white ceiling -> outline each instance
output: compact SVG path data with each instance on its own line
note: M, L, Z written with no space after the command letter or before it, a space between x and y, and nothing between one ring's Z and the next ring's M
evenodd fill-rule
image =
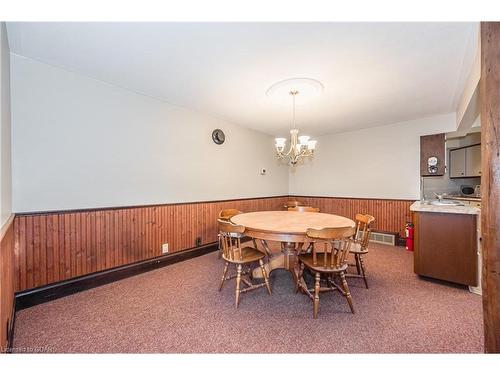
M381 125L454 111L473 59L477 29L477 23L7 23L11 52L32 58L125 88L161 99L173 104L218 116L234 123L275 135L286 133L291 121L291 103L279 104L265 96L265 92L274 82L293 77L310 77L321 81L325 88L320 98L297 107L297 124L304 133L316 135Z

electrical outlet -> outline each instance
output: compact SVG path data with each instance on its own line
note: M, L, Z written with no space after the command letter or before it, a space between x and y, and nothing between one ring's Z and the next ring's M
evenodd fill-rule
M163 245L162 243L162 252L163 254L168 253L169 249L168 243L164 243Z
M195 241L195 245L197 246L201 246L202 242L202 241L201 237L197 237Z

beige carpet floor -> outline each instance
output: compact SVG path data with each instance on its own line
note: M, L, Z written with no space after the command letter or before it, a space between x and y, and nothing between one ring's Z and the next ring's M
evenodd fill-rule
M448 284L421 279L414 274L412 255L401 248L384 245L372 244L366 261L368 268L370 289L365 289L361 279L353 279L349 282L357 314L351 314L345 299L336 293L321 294L319 319L312 319L312 303L304 294L294 294L291 275L284 270L277 270L271 274L273 293L271 297L262 288L243 295L239 309L234 308L234 280L228 281L220 294L217 289L223 266L222 261L213 253L20 311L16 316L14 347L21 351L116 353L121 352L196 353L408 353L483 352L483 334L481 297L470 293L466 289Z

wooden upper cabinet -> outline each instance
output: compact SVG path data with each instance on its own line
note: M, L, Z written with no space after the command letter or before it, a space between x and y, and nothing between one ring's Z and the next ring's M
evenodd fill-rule
M481 145L474 145L456 149L450 151L450 178L479 177L481 176Z
M466 148L466 164L465 168L467 177L481 177L481 145L474 145Z
M445 136L444 132L439 134L420 136L420 176L440 176L444 175L445 171ZM430 158L434 157L437 158L437 163L435 172L430 171L428 163Z
M459 148L461 149L450 150L450 178L462 178L466 176L466 168L465 170L466 162L466 155L465 148Z

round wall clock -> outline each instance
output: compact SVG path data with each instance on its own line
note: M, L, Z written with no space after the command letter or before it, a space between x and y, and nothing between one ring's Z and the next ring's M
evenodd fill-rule
M212 138L215 143L219 145L224 143L225 139L225 135L223 131L220 129L215 129L212 133Z

